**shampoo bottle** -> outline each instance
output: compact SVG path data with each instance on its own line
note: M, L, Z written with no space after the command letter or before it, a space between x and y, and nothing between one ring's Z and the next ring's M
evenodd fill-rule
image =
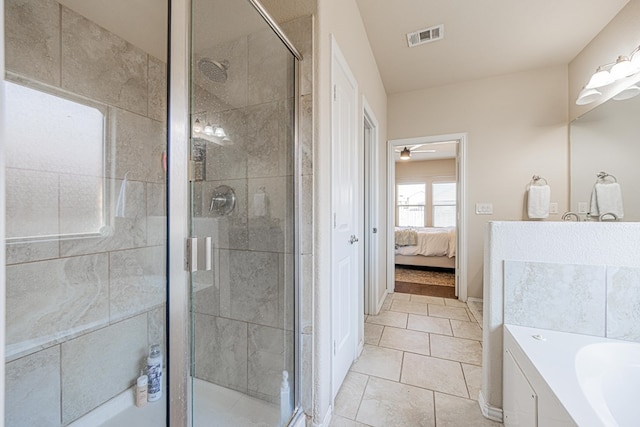
M148 391L148 401L151 402L159 400L162 395L162 354L160 351L160 347L157 343L150 347L150 351L147 360Z

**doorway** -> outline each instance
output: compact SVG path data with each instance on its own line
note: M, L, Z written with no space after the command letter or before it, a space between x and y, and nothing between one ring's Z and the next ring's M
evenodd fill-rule
M454 298L467 301L465 250L466 246L465 229L466 220L465 209L465 133L388 141L388 205L387 292L404 292L437 297Z

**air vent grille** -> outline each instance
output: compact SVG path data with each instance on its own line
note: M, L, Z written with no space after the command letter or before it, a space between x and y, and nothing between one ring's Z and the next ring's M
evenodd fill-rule
M435 41L440 40L444 37L444 26L442 25L435 26L409 33L407 35L408 46L411 47Z

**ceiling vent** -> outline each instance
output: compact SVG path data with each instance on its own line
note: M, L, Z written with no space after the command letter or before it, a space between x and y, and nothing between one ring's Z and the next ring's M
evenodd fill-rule
M414 47L422 44L440 40L444 37L444 25L439 25L420 30L407 34L408 47Z

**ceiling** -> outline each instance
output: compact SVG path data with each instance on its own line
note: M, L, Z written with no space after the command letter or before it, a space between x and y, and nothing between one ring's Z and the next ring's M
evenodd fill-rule
M630 0L370 0L356 0L386 91L390 94L423 89L498 75L569 63L606 25ZM419 30L444 23L444 36L443 40L408 48L406 33Z

